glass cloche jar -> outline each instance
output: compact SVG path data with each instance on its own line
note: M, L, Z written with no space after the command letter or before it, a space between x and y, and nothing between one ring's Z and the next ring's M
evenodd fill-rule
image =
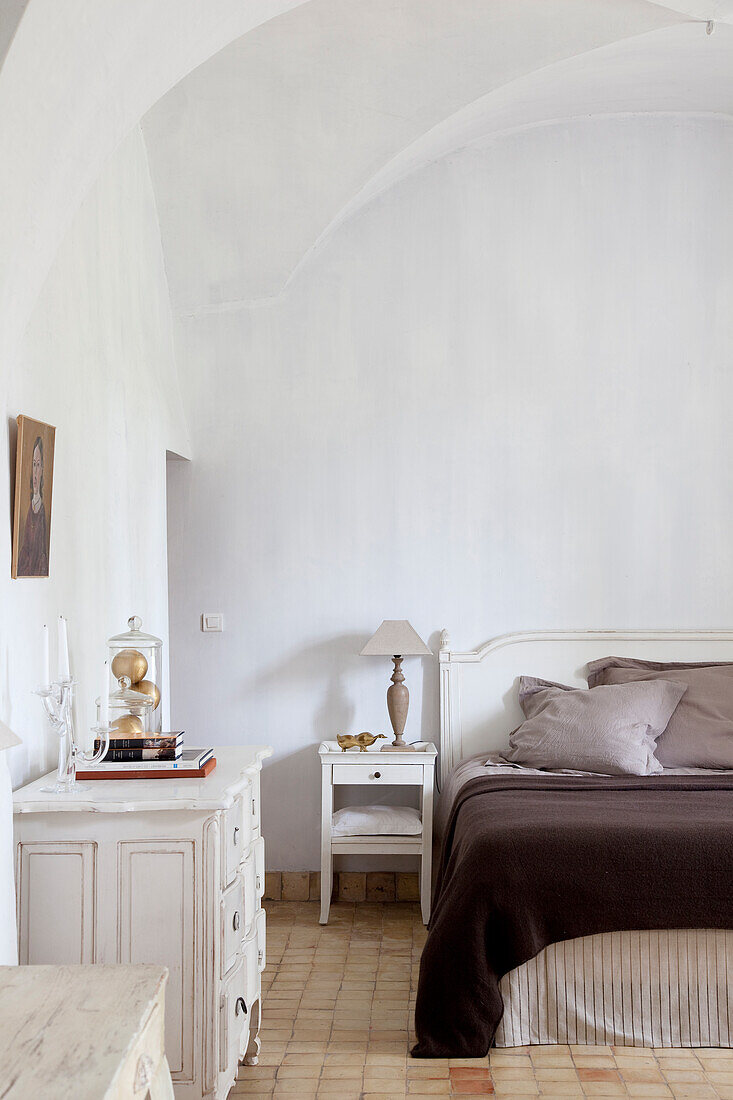
M118 690L111 693L109 697L109 715L110 737L118 739L125 738L138 738L143 734L153 732L154 710L151 695L136 690L132 687L128 676L120 676ZM97 723L101 726L101 696L97 701Z
M152 711L148 714L149 724L143 732L160 733L162 728L162 709L161 702L162 680L162 639L142 631L142 621L139 616L131 616L128 620L128 630L108 639L109 658L108 662L112 679L113 691L110 697L110 723L113 721L112 708L116 693L114 689L118 687L123 677L130 682L124 690L129 690L147 697L152 705Z

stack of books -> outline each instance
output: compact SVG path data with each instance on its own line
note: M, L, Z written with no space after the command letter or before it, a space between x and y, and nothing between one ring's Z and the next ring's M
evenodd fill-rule
M79 779L83 779L202 778L209 774L216 765L212 749L183 748L184 736L183 731L157 734L147 733L117 737L111 736L107 752L101 762L76 774ZM99 748L101 740L95 739L95 749Z
M127 735L123 737L110 736L108 749L103 762L126 762L177 761L181 756L183 750L184 732L149 734L148 733ZM101 743L99 737L95 741L95 750L99 749Z

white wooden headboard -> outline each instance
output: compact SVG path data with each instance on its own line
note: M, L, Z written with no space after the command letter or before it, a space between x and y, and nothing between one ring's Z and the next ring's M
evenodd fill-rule
M461 652L452 649L448 631L441 633L440 664L440 725L441 777L445 776L458 761L480 751L496 751L508 747L508 733L524 720L517 699L517 677L524 674L558 682L586 686L585 667L589 661L610 655L635 657L659 661L733 661L733 631L660 630L656 631L631 630L543 631L508 634L496 637L477 650Z

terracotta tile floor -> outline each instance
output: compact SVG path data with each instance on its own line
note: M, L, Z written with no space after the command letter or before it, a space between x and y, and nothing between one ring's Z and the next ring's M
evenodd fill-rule
M231 1097L326 1098L333 1100L431 1100L436 1097L489 1095L517 1100L539 1096L549 1100L568 1100L573 1097L672 1097L687 1100L733 1100L733 1050L658 1050L616 1047L532 1047L493 1052L489 1058L470 1060L411 1060L408 1054L419 958L425 934L416 904L334 904L329 925L321 929L316 903L268 902L268 964L265 974L263 1043L259 1066L242 1068Z

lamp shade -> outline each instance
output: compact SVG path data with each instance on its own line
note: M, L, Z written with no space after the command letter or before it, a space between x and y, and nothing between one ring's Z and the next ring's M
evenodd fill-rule
M390 656L431 655L430 650L407 620L384 620L380 626L361 651L360 656Z

